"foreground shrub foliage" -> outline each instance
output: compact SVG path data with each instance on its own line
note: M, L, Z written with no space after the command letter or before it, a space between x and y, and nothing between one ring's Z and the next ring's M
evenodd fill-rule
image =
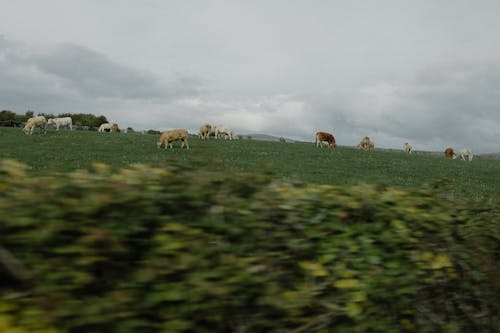
M316 331L329 332L495 332L500 326L500 243L499 212L494 203L459 202L449 196L447 191L433 188L408 191L371 185L351 187L316 186L279 181L270 175L210 173L172 166L155 168L138 165L113 173L104 165L95 165L93 171L31 176L24 166L11 161L2 161L0 172L0 332L7 332L266 332L279 331L302 332Z

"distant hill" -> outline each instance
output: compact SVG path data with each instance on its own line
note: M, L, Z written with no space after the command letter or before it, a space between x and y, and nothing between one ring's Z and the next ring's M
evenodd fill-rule
M479 156L492 159L500 159L500 153L489 153L485 154L480 154Z
M265 134L240 134L239 136L243 139L249 139L263 141L272 141L279 142L280 137L276 136L269 135ZM293 140L285 137L286 142L290 142L291 143L296 142L296 140Z

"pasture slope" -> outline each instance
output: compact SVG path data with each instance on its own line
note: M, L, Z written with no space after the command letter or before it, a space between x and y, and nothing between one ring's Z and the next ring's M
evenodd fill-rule
M190 139L190 150L180 149L180 143L175 141L173 150L158 150L155 144L159 135L111 133L101 133L86 131L50 131L45 135L38 132L30 136L25 136L19 128L0 128L0 159L13 159L28 165L32 172L54 171L65 172L81 169L89 169L94 162L109 164L114 170L136 163L157 166L173 161L194 168L202 168L214 171L227 170L239 172L260 171L274 174L281 178L301 181L311 183L337 185L350 185L364 183L379 183L389 185L415 188L427 184L439 183L451 186L456 196L482 200L491 197L500 198L500 161L488 158L475 158L472 163L456 160L448 160L441 156L422 154L407 155L401 152L376 150L368 152L341 146L334 150L315 148L313 142L282 143L251 140L226 141L222 140L201 141L193 135Z

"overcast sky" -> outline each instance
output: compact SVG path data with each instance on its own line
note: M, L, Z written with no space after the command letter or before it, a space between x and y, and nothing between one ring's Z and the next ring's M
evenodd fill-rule
M22 113L32 109L36 113L87 113L102 114L122 128L157 129L186 128L194 133L205 122L233 127L238 134L263 133L313 142L315 131L333 132L338 144L353 146L367 134L379 147L402 148L403 142L410 142L416 150L442 150L449 146L459 149L470 146L476 153L499 152L498 137L500 133L500 1L422 0L273 1L107 0L0 0L0 108Z

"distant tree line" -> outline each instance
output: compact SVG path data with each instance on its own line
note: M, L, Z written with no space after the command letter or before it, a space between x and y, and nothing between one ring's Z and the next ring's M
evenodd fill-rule
M107 123L108 121L106 117L102 115L96 116L92 114L82 113L75 114L67 113L58 114L57 116L53 114L37 113L38 116L44 115L48 119L58 117L71 117L74 125L78 126L99 127L103 123ZM12 111L6 110L2 110L0 113L0 126L13 127L19 127L22 123L27 121L30 118L34 116L34 111L28 111L23 115L19 115Z

